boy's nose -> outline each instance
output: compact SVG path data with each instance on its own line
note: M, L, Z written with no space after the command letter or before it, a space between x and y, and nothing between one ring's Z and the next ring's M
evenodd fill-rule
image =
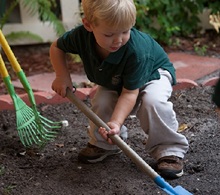
M122 38L120 37L116 37L113 42L114 44L121 43L122 43Z

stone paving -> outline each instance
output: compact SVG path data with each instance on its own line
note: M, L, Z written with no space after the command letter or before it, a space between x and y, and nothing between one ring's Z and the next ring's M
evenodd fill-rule
M170 53L169 57L171 61L174 65L176 69L177 81L177 85L174 86L174 90L177 90L189 88L201 86L213 86L217 81L219 77L220 63L220 58L196 56L184 53ZM65 102L70 101L66 98L63 98L56 94L51 89L51 84L54 78L54 73L46 73L44 74L27 77L34 92L34 96L37 104L44 103L52 104L56 104ZM96 87L91 88L77 88L76 95L82 100L84 100L92 97L96 91ZM10 95L0 95L0 110L14 109L12 101ZM88 82L86 75L71 75L74 83ZM18 96L22 99L29 105L28 97L26 93ZM22 87L19 81L13 81L13 85L17 87Z

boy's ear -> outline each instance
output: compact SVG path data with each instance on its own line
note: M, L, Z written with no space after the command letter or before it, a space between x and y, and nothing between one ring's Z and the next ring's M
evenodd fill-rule
M91 25L85 17L84 19L83 17L82 22L84 26L87 31L92 32L92 30Z

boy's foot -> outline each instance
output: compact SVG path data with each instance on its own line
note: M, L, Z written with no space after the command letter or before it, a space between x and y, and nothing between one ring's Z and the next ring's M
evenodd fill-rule
M106 150L93 145L89 143L88 143L86 148L82 149L79 153L78 158L78 160L84 163L95 163L103 161L105 158L111 155L113 155L121 153L121 151L120 149L114 150Z
M176 156L167 156L160 158L157 163L157 172L163 177L169 179L175 179L181 177L183 174L183 159L180 158Z

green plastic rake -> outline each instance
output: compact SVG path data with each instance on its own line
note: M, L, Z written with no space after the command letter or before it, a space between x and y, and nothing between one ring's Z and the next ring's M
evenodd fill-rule
M23 71L20 66L4 36L0 29L0 43L6 55L23 86L28 95L30 103L31 103L31 107L27 106L25 102L16 94L14 87L11 82L11 79L9 75L4 62L0 54L0 72L4 82L11 97L12 98L16 113L16 123L19 137L22 143L25 147L29 147L33 145L42 146L52 139L56 137L60 128L62 128L63 121L54 122L40 115L37 109L33 92L27 79Z

